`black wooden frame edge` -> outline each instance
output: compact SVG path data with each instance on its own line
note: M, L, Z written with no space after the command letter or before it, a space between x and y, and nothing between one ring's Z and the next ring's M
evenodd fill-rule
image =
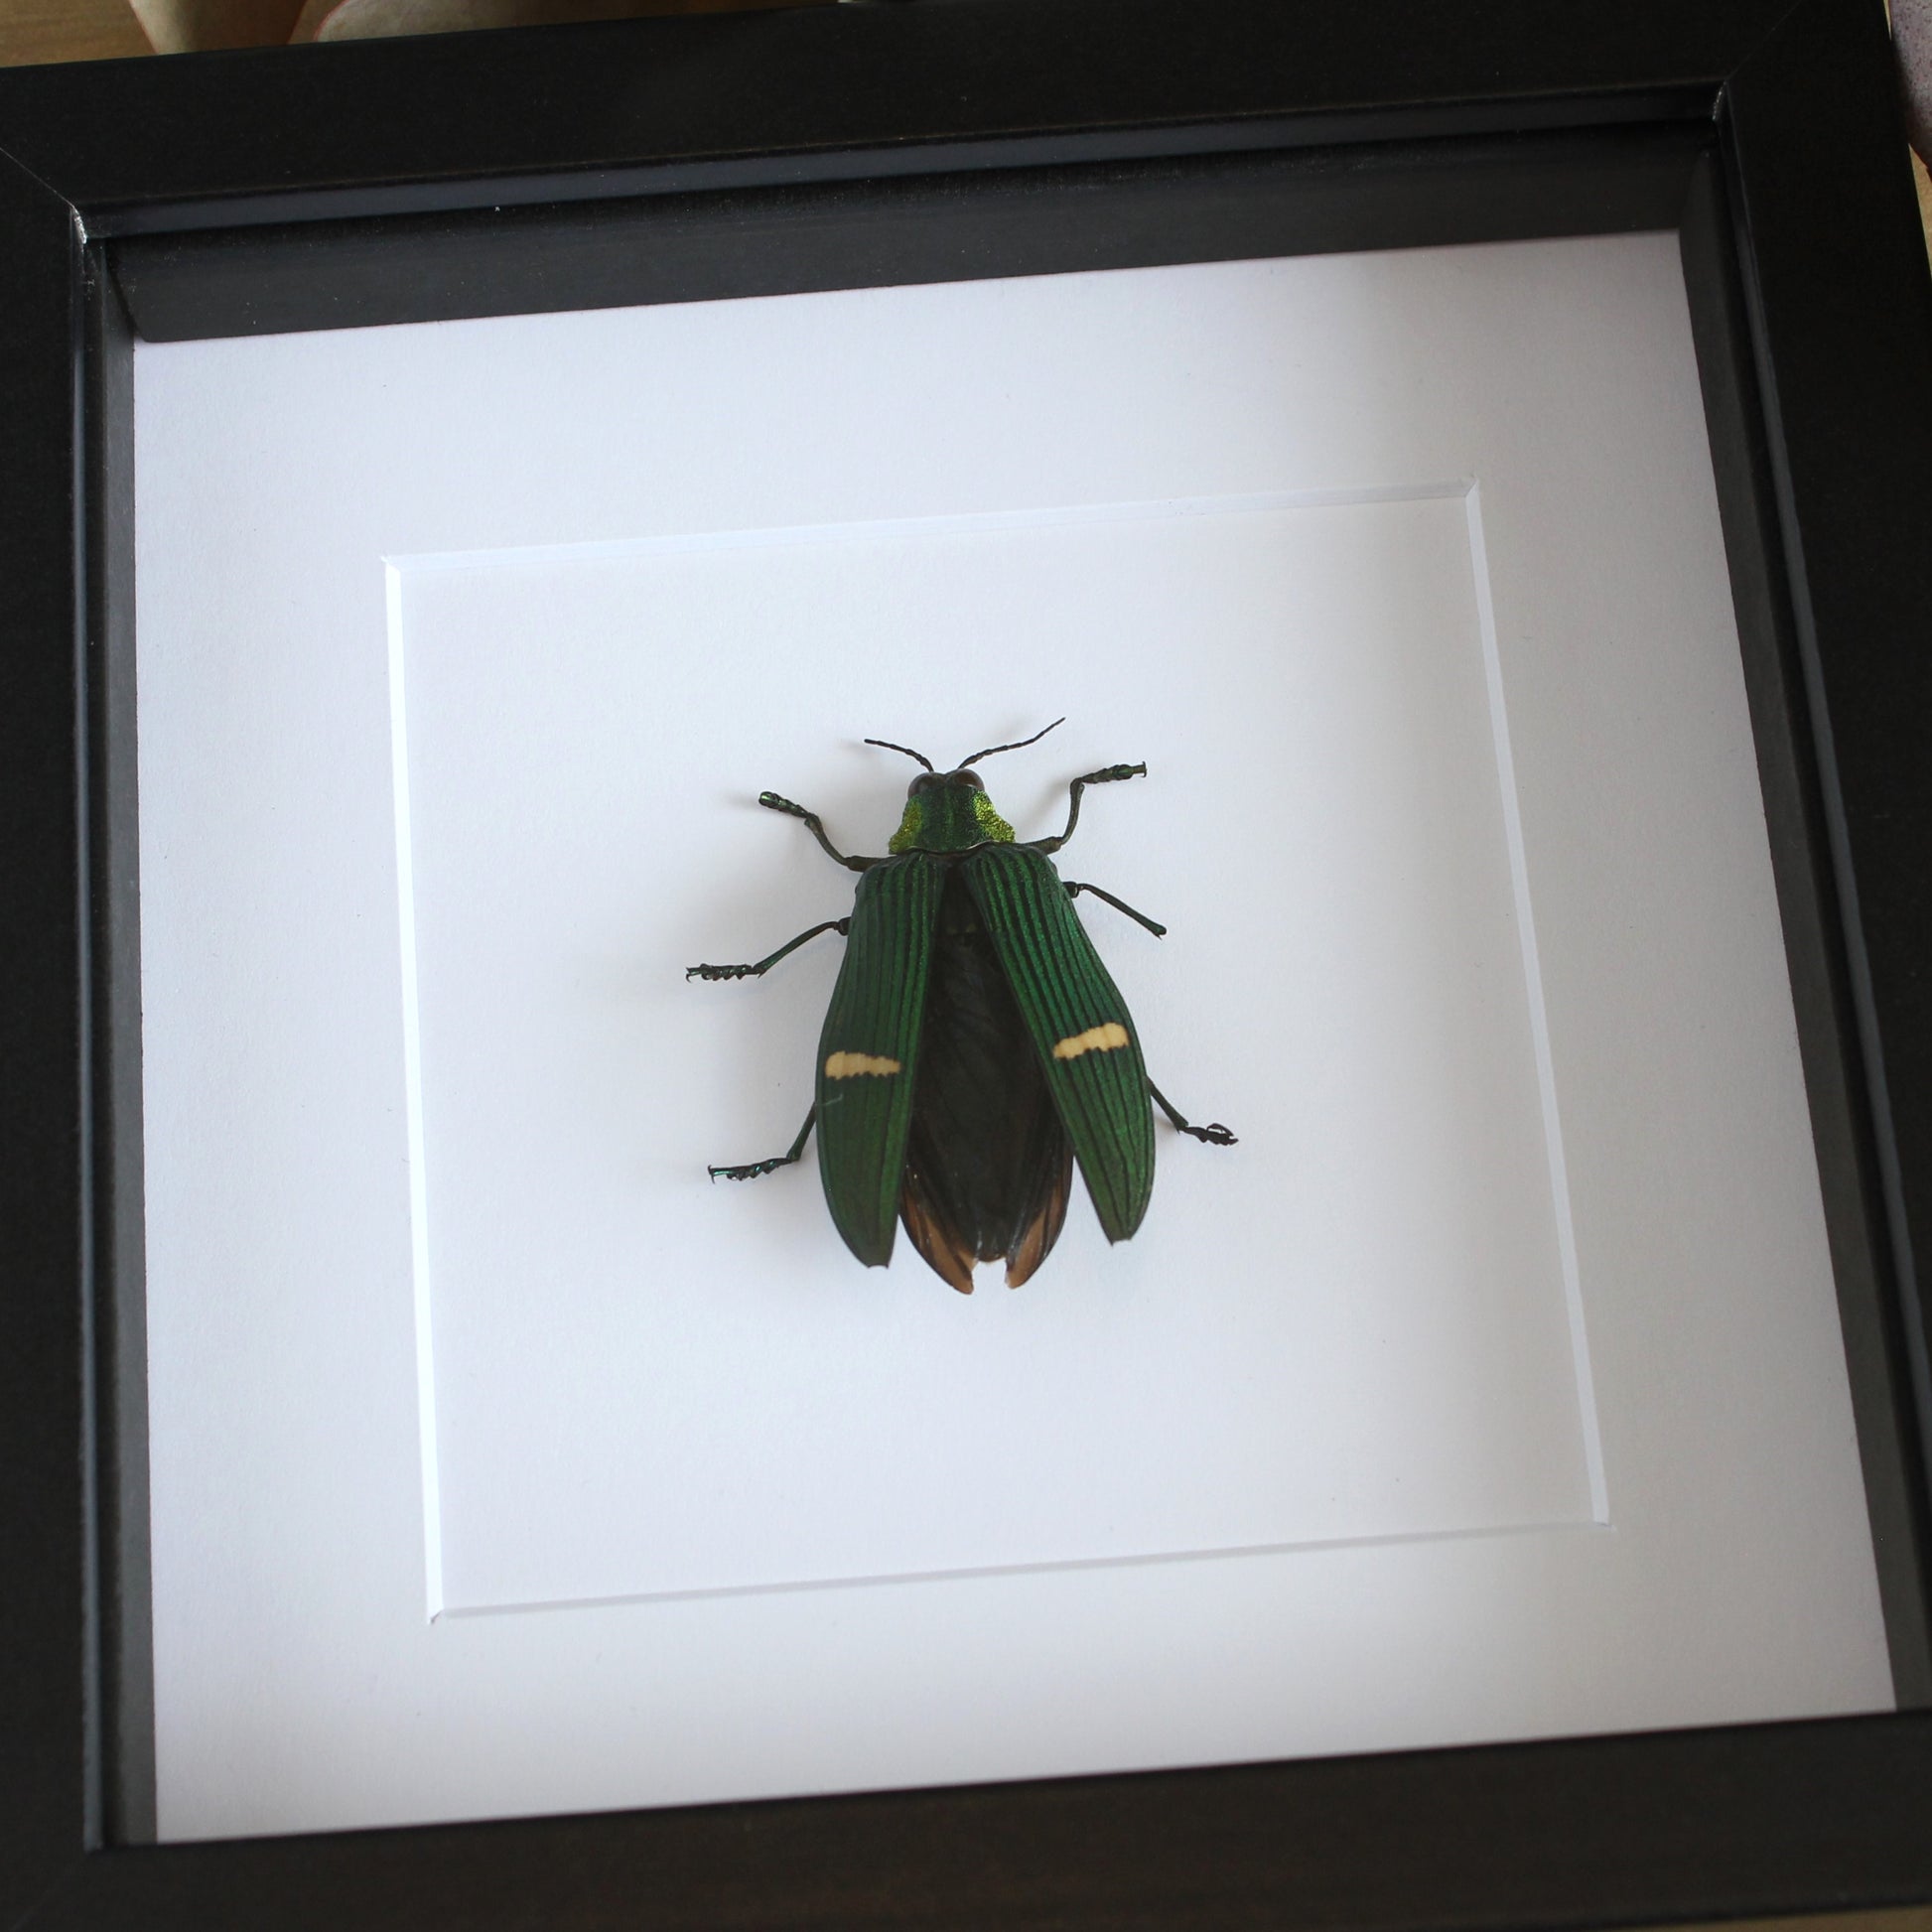
M1717 150L1696 169L1679 238L1703 395L1802 1059L1894 1685L1901 1707L1932 1703L1932 1521L1918 1414L1907 1320L1893 1292L1896 1272L1867 1081L1846 1046L1861 1031L1843 932L1848 916L1832 862L1834 809L1823 785L1807 674L1796 633L1772 441L1755 360L1745 256L1732 214L1725 158Z
M1884 569L1882 561L1921 554L1929 507L1924 471L1897 453L1932 449L1932 294L1921 245L1901 250L1887 275L1874 234L1922 242L1914 188L1890 116L1871 107L1895 104L1887 39L1875 14L1866 13L1863 88L1831 38L1825 8L1810 3L1793 10L1726 87L1722 108L1726 191L1737 213L1740 278L1766 431L1765 452L1818 779L1850 1008L1862 1042L1865 1150L1882 1217L1883 1314L1902 1418L1917 1417L1917 1443L1904 1478L1920 1533L1920 1600L1932 1603L1932 823L1921 721L1932 714L1932 666L1920 640L1932 635L1932 573ZM1894 457L1870 491L1844 488L1860 453L1889 438ZM1815 152L1797 152L1782 131L1803 113ZM1883 677L1889 702L1869 702Z
M1412 1849L1436 1856L1442 1916L1465 1923L1558 1923L1793 1908L1799 1903L1898 1902L1921 1894L1929 1880L1919 1825L1926 1813L1926 1767L1932 1755L1925 1720L1917 1715L1813 1725L1677 1733L1645 1739L1592 1739L1571 1744L1243 1769L972 1792L946 1792L575 1821L547 1821L432 1832L101 1854L81 1860L43 1856L49 1844L98 1843L100 1820L88 1814L76 1725L31 1723L7 1744L9 1815L0 1824L10 1876L16 1851L41 1874L16 1896L35 1923L238 1923L253 1915L288 1923L335 1922L337 1911L369 1924L433 1923L443 1909L409 1883L409 1866L428 1859L448 1898L467 1897L474 1911L449 1923L503 1923L500 1887L506 1867L542 1878L524 1902L569 1900L575 1923L636 1922L636 1914L584 1887L587 1867L612 1881L680 1869L686 1905L714 1904L747 1923L1178 1923L1173 1910L1190 1910L1171 1889L1164 1903L1147 1889L1096 1918L1097 1897L1067 1897L1061 1854L1070 1845L1106 1844L1120 1853L1125 1873L1149 1881L1145 1847L1167 1844L1166 1879L1200 1856L1203 1869L1220 1860L1232 1880L1224 1893L1195 1897L1191 1909L1200 1924L1277 1923L1289 1899L1263 1888L1279 1805L1330 1834L1337 1851L1299 1890L1300 1903L1311 1904L1325 1880L1332 1923L1387 1924L1419 1922L1418 1899L1373 1898L1374 1885L1336 1892L1352 1857L1371 1880L1386 1867L1389 1846L1373 1824L1398 1812L1408 1825ZM79 366L79 331L85 326L78 279L83 258L72 210L14 172L0 169L0 237L50 258L65 249L70 285L64 314L33 313L23 333L43 345L64 333L72 368ZM0 523L0 561L9 579L5 608L10 631L55 619L64 607L69 634L78 635L82 591L71 573L64 590L55 572L35 567L35 538L49 536L58 520L46 502L17 524L15 512L35 510L35 493L0 481L7 515ZM1834 570L1856 576L1856 557L1884 554L1884 533L1836 530L1804 499L1807 478L1801 463L1788 464L1777 493L1782 522L1806 567L1804 588L1835 585ZM1534 1823L1558 1839L1578 1802L1595 1803L1612 1816L1609 1842L1588 1848L1576 1869L1523 1871L1472 1853L1468 1838L1504 1832L1520 1852ZM25 1352L0 1358L0 1378L33 1395L33 1418L44 1424L71 1411L77 1432L83 1390L55 1370L50 1386L69 1390L58 1402L33 1371L52 1368L80 1343L66 1310L27 1323ZM1767 240L1802 257L1804 236L1782 232L1774 205L1751 228L1747 280L1762 360L1783 399L1806 394L1801 376L1777 368L1775 327L1764 320L1793 299L1788 285L1764 286L1761 262ZM58 1443L0 1470L0 1503L12 1524L46 1519L64 1498L78 1504L87 1489L75 1471L44 1488L32 1479L61 1463ZM82 411L79 397L8 379L4 394L29 405L28 443L68 449L69 487L63 500L69 513L79 482L71 475L82 445L73 424ZM0 953L0 961L23 972L6 983L28 989L20 1005L47 1014L72 1010L74 980L61 980L66 965L78 972L81 934L101 929L95 921L73 921L75 952L32 959L23 945ZM59 684L47 685L48 669L10 656L0 667L0 746L35 753L21 720L46 719ZM75 763L71 818L54 827L44 866L32 869L23 904L49 910L71 898L74 871L62 878L62 861L77 862L87 832L81 807L83 767ZM1712 1860L1701 1838L1701 1794L1723 1788L1726 1814L1739 1821L1752 1814L1752 1794L1781 1825ZM1880 890L1896 882L1898 852L1888 862L1878 821L1849 813L1839 859L1859 885L1875 876ZM57 1158L50 1171L8 1176L3 1196L10 1221L37 1179L52 1180L32 1220L52 1227L86 1176L64 1173ZM33 1666L61 1653L41 1645L40 1655L9 1662L9 1709L44 1710L51 1700L73 1716L72 1682L33 1682ZM1891 396L1883 378L1904 372L1905 407L1917 411L1924 400L1923 346L1894 339L1882 345L1868 402ZM1766 110L1768 132L1726 133L1733 191L1747 206L1762 154L1778 137L1777 115ZM895 1902L881 1894L882 1871L908 1868L891 1853L909 1833L927 1853L919 1898ZM46 792L31 781L46 774L44 745L40 763L6 760L0 804L33 806L45 820ZM1819 658L1813 625L1812 692L1823 719L1859 715L1856 703L1830 708L1845 668ZM1894 1159L1883 1197L1887 1214L1909 1234L1923 1202L1911 1195L1903 1162ZM1645 1845L1671 1853L1664 1884L1653 1869L1642 1895L1608 1882L1617 1870L1627 1871ZM1886 1049L1896 1035L1879 1023L1886 984L1866 960L1868 1035ZM967 1859L958 1835L983 1826L1001 1871L990 1874ZM45 1078L45 1067L60 1060L61 1042L48 1040L32 1060L30 1090L53 1096L61 1082ZM1794 1807L1789 1770L1800 1761L1818 1781L1825 1803ZM763 1867L763 1882L738 1886L715 1877L732 1866L734 1846ZM83 1531L76 1514L51 1527L45 1548L75 1556ZM1915 793L1894 747L1879 769L1910 808ZM1604 1864L1604 1884L1580 1908L1575 1884L1592 1858ZM826 1868L870 1855L870 1888ZM1218 1805L1239 1815L1219 1839L1202 1796L1211 1790ZM493 1870L487 1886L476 1884L477 1853L492 1841L508 1856L481 1860ZM67 1592L55 1575L45 1625L57 1628ZM1750 107L1748 76L1741 72L1726 91L1734 109ZM1468 1783L1459 1804L1439 1773L1451 1762ZM1865 410L1864 427L1884 429L1889 412ZM689 1916L672 1908L661 1922L731 1922ZM22 338L11 313L4 326L9 349ZM1814 1L1794 11L1816 21L1823 9ZM67 435L46 430L66 409ZM1841 760L1857 769L1862 751L1853 747ZM1829 1800L1832 1791L1855 1794L1857 1805ZM34 920L23 916L13 933L35 931ZM9 1427L3 1440L11 1452L17 1436L26 1434ZM1788 88L1792 76L1773 72L1765 78ZM1896 263L1879 278L1897 289ZM1902 1321L1915 1306L1908 1297L1898 1310ZM715 1863L692 1857L707 1845ZM320 1882L322 1889L301 1898L304 1885ZM72 1121L78 1146L78 1097ZM1834 323L1841 342L1847 317ZM1805 423L1796 435L1802 459ZM1916 852L1924 854L1922 818ZM46 1257L58 1260L58 1237ZM99 567L83 552L83 569ZM1894 623L1911 614L1888 612Z
M868 174L1035 164L1105 156L1109 130L1130 131L1135 155L1166 135L1183 148L1357 141L1709 115L1716 90L1790 0L1708 0L1674 18L1657 5L1591 9L1559 41L1532 0L1504 0L1460 14L1418 0L1388 0L1372 30L1347 10L1229 0L1189 10L1166 0L918 0L914 7L831 8L651 22L649 40L612 24L500 33L461 54L462 88L449 91L450 52L429 40L303 49L300 68L276 51L199 57L156 75L145 62L0 72L0 147L85 211L90 235L468 207L504 198L565 200L742 185L749 159L759 182L840 179L861 155ZM750 99L759 141L748 150L742 106ZM1283 75L1300 96L1284 110Z
M81 362L73 296L83 251L71 211L55 193L16 171L0 169L0 260L31 265L0 316L0 407L17 459L0 466L0 605L7 648L0 652L0 822L15 832L0 938L0 1049L13 1091L0 1178L0 1245L11 1277L0 1310L0 1512L14 1587L0 1596L0 1873L25 1901L48 1887L98 1827L91 1810L90 1664L97 1652L91 1617L89 1305L91 1242L85 1080L86 998L85 839L74 729L81 693L77 642L85 555L76 533L82 401L74 381Z
M193 1845L104 1854L29 1921L37 1932L276 1927L279 1932L474 1932L492 1927L741 1929L757 1932L990 1932L990 1928L1095 1928L1097 1932L1261 1932L1291 1926L1398 1929L1615 1926L1914 1902L1927 1883L1923 1823L1932 1805L1932 1716L1912 1716L1601 1737L1582 1749L1531 1744L740 1805Z

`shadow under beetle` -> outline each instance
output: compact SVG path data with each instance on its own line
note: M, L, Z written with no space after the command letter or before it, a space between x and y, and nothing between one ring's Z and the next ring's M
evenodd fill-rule
M1038 741L1051 726L1031 738L979 752L942 774L919 753L876 739L865 743L903 753L922 765L886 858L846 857L832 845L817 815L767 790L758 802L800 819L835 862L862 875L851 915L817 924L755 964L693 966L686 976L718 981L758 976L822 931L850 938L819 1042L815 1104L785 1155L708 1171L714 1178L751 1179L798 1161L816 1122L823 1188L836 1227L856 1258L873 1267L890 1262L898 1218L927 1264L956 1291L971 1293L975 1262L1006 1258L1008 1286L1024 1284L1049 1253L1063 1225L1075 1160L1109 1241L1130 1239L1143 1220L1154 1184L1154 1102L1179 1132L1218 1146L1235 1142L1225 1126L1187 1123L1149 1080L1131 1016L1070 903L1082 892L1103 899L1160 937L1167 929L1094 886L1061 880L1050 859L1074 833L1085 787L1146 774L1146 764L1108 766L1071 781L1068 823L1059 836L1022 843L992 805L974 763Z

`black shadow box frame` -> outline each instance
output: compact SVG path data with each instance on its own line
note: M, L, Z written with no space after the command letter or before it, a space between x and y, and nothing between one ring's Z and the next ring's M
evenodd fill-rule
M1878 0L1634 0L1551 9L1539 1L921 0L903 7L843 7L0 73L0 1062L8 1071L0 1180L0 1926L1155 1927L1579 1926L1886 1904L1932 1896L1932 1399L1925 1340L1932 1275L1932 310ZM805 1801L157 1848L148 1637L133 661L131 343L1010 274L1647 228L1679 231L1751 702L1900 1710L1865 1718Z

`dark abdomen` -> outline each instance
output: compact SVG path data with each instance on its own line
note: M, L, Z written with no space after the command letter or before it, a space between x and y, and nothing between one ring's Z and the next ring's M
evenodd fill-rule
M943 893L931 962L901 1196L901 1221L931 1266L955 1287L970 1293L972 1261L1009 1257L1008 1282L1019 1286L1049 1251L1063 1221L1072 1158L1031 1039L991 942L957 868L950 868Z

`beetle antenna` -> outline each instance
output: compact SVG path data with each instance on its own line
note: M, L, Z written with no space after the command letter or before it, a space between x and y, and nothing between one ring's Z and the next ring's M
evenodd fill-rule
M962 760L959 769L975 764L985 758L1001 753L1033 745L1066 720L1063 716L1029 738L1012 744L997 746L977 753Z
M934 771L934 767L930 761L920 754L908 748L886 741L868 738L863 742L867 744L899 752L913 759L929 772Z

